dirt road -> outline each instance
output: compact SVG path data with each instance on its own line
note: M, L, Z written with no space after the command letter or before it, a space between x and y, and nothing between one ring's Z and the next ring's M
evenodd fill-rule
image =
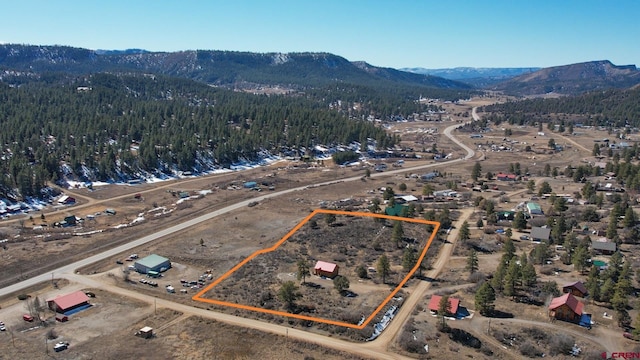
M308 342L374 359L411 359L398 354L378 350L377 348L369 348L363 344L359 344L326 336L322 336L298 329L261 321L208 310L163 299L140 293L100 281L98 277L73 274L63 274L63 277L71 282L83 284L87 287L99 288L105 291L145 302L150 305L182 312L185 316L192 315L224 322L229 324L258 330L279 335L283 335L303 341Z
M431 286L431 282L425 281L421 281L415 288L411 290L410 294L387 329L374 341L363 345L363 346L380 351L388 351L389 347L400 332L419 301L423 299L427 291ZM462 210L452 230L447 237L447 242L443 244L439 253L437 261L433 265L433 269L426 274L427 278L435 279L446 266L452 253L457 239L460 226L473 214L474 208L470 208Z

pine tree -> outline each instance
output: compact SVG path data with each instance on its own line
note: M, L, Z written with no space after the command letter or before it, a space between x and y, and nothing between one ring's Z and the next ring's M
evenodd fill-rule
M599 301L600 297L600 286L598 277L599 273L598 267L592 266L590 271L588 277L587 281L585 285L587 289L590 298L592 302Z
M523 212L518 210L514 216L514 219L512 223L513 226L516 230L521 231L525 229L526 229L527 223Z
M468 222L465 220L461 226L459 230L458 236L458 240L462 241L462 242L466 241L470 239L470 231Z
M449 315L451 311L451 308L448 295L445 295L441 297L441 298L438 305L438 316L440 319L440 329L443 330L447 328L446 321L445 317Z
M467 260L466 270L468 270L471 274L475 273L478 269L478 258L477 253L476 251L472 249L469 253Z
M526 263L522 268L521 273L521 277L523 286L530 288L534 286L536 284L537 280L537 276L535 268L532 263Z
M390 264L388 258L383 254L379 259L377 263L377 270L380 275L382 278L383 283L386 283L386 277L389 275L390 271Z
M476 310L480 312L480 314L485 315L491 314L494 309L494 302L496 298L495 291L488 282L484 282L479 288L475 295L475 306Z

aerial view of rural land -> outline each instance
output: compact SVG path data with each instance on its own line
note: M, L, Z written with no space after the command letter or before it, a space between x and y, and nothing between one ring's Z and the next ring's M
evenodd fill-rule
M263 360L419 359L640 359L640 89L639 4L635 1L400 1L272 0L158 2L117 0L106 2L26 0L4 4L0 33L0 360L256 359Z

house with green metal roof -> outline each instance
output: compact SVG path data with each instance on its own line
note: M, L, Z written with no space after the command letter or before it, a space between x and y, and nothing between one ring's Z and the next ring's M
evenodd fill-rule
M531 216L536 215L543 215L543 212L539 204L532 202L528 202L526 205L528 211Z
M159 273L167 270L171 267L171 263L169 259L155 254L150 255L138 260L134 264L135 270L140 273L147 274L150 272L155 272Z

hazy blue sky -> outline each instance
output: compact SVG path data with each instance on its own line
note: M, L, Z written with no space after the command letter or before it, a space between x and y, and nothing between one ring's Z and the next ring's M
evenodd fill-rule
M503 0L499 1L479 0L395 0L391 1L363 0L255 0L151 1L121 0L39 0L1 0L0 42L45 45L59 44L92 49L114 49L141 48L153 51L171 51L199 49L262 52L327 52L342 56L351 61L364 60L375 66L440 68L464 66L481 67L543 67L607 59L618 65L640 64L640 0L608 0Z

